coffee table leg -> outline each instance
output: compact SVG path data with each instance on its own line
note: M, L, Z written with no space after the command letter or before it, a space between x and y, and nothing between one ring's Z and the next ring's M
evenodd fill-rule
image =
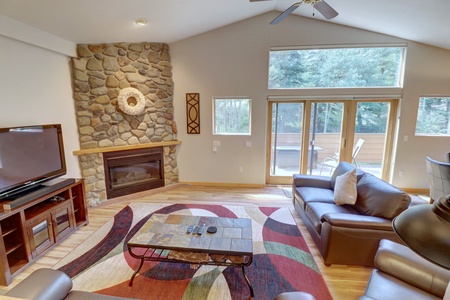
M144 258L143 256L140 260L140 262L138 267L133 274L130 279L129 286L131 287L133 285L133 281L135 277L140 270L144 262Z
M249 288L251 297L253 298L254 296L254 291L252 286L245 272L244 266L240 267L242 268L242 272L246 282Z

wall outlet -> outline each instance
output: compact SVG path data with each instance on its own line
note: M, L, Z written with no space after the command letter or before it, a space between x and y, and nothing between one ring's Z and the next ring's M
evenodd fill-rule
M409 138L408 135L405 135L403 140L405 141L403 142L407 142Z
M241 172L243 172L243 167L241 166L239 166L239 172L243 173Z
M399 177L402 177L404 175L404 171L402 170L400 170L399 173Z
M213 147L219 147L220 145L220 141L213 141Z
M246 143L246 147L252 147L252 142L251 141L247 141Z

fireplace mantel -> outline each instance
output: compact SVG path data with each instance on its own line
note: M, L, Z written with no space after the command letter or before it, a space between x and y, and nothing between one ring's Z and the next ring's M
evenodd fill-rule
M86 149L77 150L73 151L73 155L77 156L82 155L98 153L112 152L117 151L130 150L147 148L160 147L178 145L179 145L183 142L176 140L174 141L160 142L141 144L123 146L109 147L100 148Z

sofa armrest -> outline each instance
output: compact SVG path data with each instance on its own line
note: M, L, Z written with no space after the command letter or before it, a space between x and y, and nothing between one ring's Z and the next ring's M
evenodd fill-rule
M35 271L14 287L5 294L7 296L37 300L46 300L50 299L55 300L61 300L65 298L72 288L72 282L69 276L62 272L61 271L47 268L43 268Z
M293 187L314 187L327 189L331 189L331 177L329 176L308 175L304 174L294 174L293 177Z
M353 214L345 213L326 213L321 217L321 222L328 222L330 225L338 227L356 228L361 229L384 230L389 231L393 231L392 226L392 221L383 218L371 216Z
M375 259L375 265L377 269L401 280L420 289L424 290L438 297L442 298L450 280L450 270L447 270L436 265L421 257L406 246L387 240L381 240Z

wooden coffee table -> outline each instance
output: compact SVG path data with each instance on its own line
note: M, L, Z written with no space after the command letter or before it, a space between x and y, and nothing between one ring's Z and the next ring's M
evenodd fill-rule
M129 286L132 286L135 277L145 261L151 261L185 263L205 265L240 267L250 291L251 297L255 297L253 288L246 274L244 268L252 263L253 255L252 230L251 219L243 218L232 218L159 214L153 214L151 217L127 243L128 250L131 256L141 261L130 279ZM204 232L200 235L194 232L188 233L189 226L203 228ZM214 227L218 230L214 233L210 233L206 230Z

